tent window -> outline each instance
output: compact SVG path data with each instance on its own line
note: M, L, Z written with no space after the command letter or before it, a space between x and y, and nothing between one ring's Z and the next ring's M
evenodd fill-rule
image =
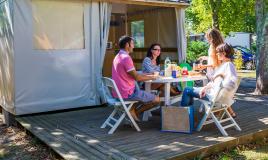
M143 48L144 46L144 20L139 20L141 21L135 21L131 22L131 34L135 41L135 47L138 48Z
M84 24L84 6L83 2L75 1L62 1L40 0L32 0L33 8L32 12L33 16L33 43L34 49L42 50L53 49L51 50L72 49L85 49Z

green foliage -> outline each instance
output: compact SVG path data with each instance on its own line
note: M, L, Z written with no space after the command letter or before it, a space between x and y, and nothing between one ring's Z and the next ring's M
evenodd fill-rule
M219 20L219 27L221 31L224 35L228 35L229 32L255 32L255 25L256 21L255 12L255 0L199 0L192 0L191 6L186 10L186 22L189 29L189 25L195 33L205 32L210 28L212 28L212 9L211 11L212 5L217 4L216 8L218 12L217 12Z
M133 36L135 42L135 46L138 48L144 47L144 20L139 20L141 21L135 21L131 22L131 30L132 38Z
M203 56L207 56L208 54L208 49L209 47L207 43L202 41L191 41L188 43L187 50L187 58L186 58L188 63L195 61L200 57Z
M242 68L243 64L242 53L240 51L236 51L234 57L235 55L234 64L237 70L240 70Z
M251 53L256 54L257 46L256 47L256 42L252 43L250 47L252 49L250 50L254 52Z

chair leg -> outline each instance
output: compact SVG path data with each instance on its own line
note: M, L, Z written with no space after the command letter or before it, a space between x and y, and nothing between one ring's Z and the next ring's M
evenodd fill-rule
M146 111L143 113L142 120L143 121L148 121L150 115L149 114L150 111Z
M196 130L199 131L201 130L203 126L210 114L211 110L210 108L206 107L206 105L204 105L205 111L205 113L202 119L199 123Z
M147 111L145 111L143 112L142 121L148 121L149 117L152 117L152 113L151 112L155 110L160 108L160 104L159 106L153 108Z
M115 108L111 114L110 115L105 121L102 125L101 128L105 128L106 127L108 122L109 122L111 118L113 118L114 115L118 112L118 108Z
M225 130L218 120L216 116L215 116L213 112L211 112L211 116L216 125L222 134L222 135L227 136L228 136L227 132Z
M129 111L133 105L135 103L133 103L129 104L129 106L125 109L127 109L126 113L128 118L129 118L132 124L133 124L137 131L141 131L139 127L131 115Z
M234 125L235 123L235 126L236 130L241 131L241 129L234 119L233 118L226 108L225 107L225 111L227 115L231 120Z
M122 121L125 117L126 115L124 112L116 122L113 127L109 130L108 134L113 134L114 132Z

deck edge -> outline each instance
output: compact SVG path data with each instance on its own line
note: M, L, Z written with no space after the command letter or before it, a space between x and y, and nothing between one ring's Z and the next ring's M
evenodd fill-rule
M233 137L235 138L227 141L201 148L202 149L197 149L193 151L175 156L169 158L169 159L174 160L179 160L183 159L183 160L187 159L191 159L197 157L199 158L197 159L201 159L212 154L217 153L226 149L230 149L235 147L236 146L240 145L247 144L251 143L260 139L268 136L268 129L263 129L256 132L243 135L239 137Z

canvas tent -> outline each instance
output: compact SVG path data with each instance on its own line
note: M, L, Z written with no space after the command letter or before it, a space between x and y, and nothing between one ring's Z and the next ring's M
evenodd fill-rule
M20 115L87 106L93 106L101 104L101 93L99 89L101 85L99 80L102 75L102 70L108 38L112 39L116 37L111 38L110 22L111 16L117 10L112 8L117 6L115 2L126 3L130 4L137 3L150 6L154 5L158 7L162 6L171 7L175 17L175 36L177 40L175 44L177 46L181 61L185 53L186 45L184 30L184 9L188 4L183 4L179 5L174 2L170 3L160 2L149 3L140 1L133 0L119 1L120 0L110 1L70 0L6 0L1 2L0 7L0 65L0 103L4 110L15 115ZM125 9L126 13L131 7Z

